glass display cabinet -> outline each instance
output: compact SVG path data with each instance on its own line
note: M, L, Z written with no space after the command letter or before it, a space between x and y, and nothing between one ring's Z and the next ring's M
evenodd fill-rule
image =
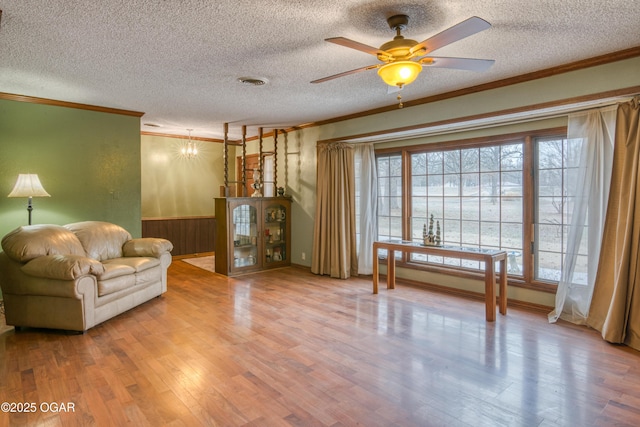
M265 201L263 210L264 214L264 222L263 226L264 234L264 257L263 261L265 265L280 264L286 264L289 255L287 245L289 231L287 225L290 223L287 221L288 207L279 201Z
M283 197L245 197L241 198L215 198L216 226L215 271L229 276L270 268L290 265L290 211L291 203L290 199Z

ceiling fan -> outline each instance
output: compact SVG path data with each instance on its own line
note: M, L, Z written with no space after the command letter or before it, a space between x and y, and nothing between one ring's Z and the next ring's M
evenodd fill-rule
M390 28L396 31L394 39L377 48L342 37L337 37L325 39L326 41L357 50L376 56L381 63L367 66L315 80L310 83L320 83L355 73L374 69L378 69L378 73L384 82L391 86L400 88L414 81L424 66L459 69L481 72L491 67L495 60L447 57L436 57L428 54L447 45L492 27L490 23L478 17L471 17L419 43L414 40L404 38L400 32L407 27L409 19L408 15L394 15L387 19Z

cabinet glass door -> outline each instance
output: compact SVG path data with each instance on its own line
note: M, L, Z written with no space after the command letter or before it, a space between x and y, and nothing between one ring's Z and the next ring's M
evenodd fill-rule
M264 233L264 261L266 265L281 262L287 260L286 243L287 236L286 217L288 214L286 207L278 203L274 203L268 205L264 210L264 225L263 229Z
M256 207L248 204L241 204L232 209L233 231L233 253L234 255L233 264L235 268L249 267L254 266L258 263L258 240L257 211Z

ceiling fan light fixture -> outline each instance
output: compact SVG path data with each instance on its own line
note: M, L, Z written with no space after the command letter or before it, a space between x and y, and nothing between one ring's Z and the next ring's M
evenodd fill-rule
M391 86L397 86L401 87L411 83L414 81L422 70L421 64L413 61L396 61L384 65L378 69L378 74L385 83Z

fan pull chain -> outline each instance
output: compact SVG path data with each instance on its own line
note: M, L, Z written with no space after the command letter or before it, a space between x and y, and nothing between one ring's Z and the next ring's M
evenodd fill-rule
M397 99L399 103L398 105L398 109L399 107L400 109L404 106L401 100L401 95L397 95Z

